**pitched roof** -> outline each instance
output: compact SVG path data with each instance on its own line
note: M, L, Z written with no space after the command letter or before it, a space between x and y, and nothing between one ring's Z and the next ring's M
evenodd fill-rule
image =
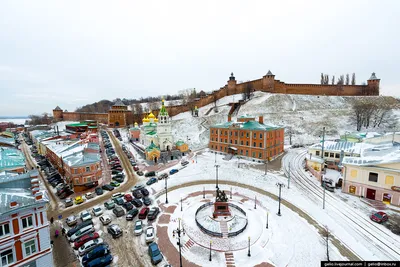
M273 75L271 71L269 70L267 73L267 75Z
M371 75L370 79L368 80L377 80L378 79L375 74L375 73L374 71Z
M62 109L58 106L53 110L61 110L62 112Z
M147 148L146 146L146 151L160 150L161 149L152 142Z
M126 106L119 98L113 106Z
M162 99L162 106L160 110L159 115L166 116L168 116L168 113L165 107L164 103L164 99Z
M8 169L13 169L26 166L25 165L25 158L23 154L20 150L12 148L8 148L0 147L0 171Z
M185 144L185 142L181 140L179 140L176 142L176 146L180 146L184 144Z

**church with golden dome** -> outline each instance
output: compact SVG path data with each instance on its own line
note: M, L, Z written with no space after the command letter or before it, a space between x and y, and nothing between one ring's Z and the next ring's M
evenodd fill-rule
M145 148L146 158L148 160L156 161L162 158L167 158L167 156L172 155L171 151L177 150L183 153L187 152L188 148L187 145L182 148L181 144L182 142L180 139L175 145L173 134L172 136L171 120L165 106L164 99L162 101L162 105L157 118L152 112L148 115L142 120L143 124L139 127L140 131L139 141L141 145Z

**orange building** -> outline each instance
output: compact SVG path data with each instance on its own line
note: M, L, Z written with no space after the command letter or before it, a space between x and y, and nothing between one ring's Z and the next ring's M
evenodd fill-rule
M126 113L131 113L128 109L128 108L122 101L118 100L111 108L108 113L108 123L110 127L124 127L128 124L127 120L128 114Z
M16 175L12 173L0 174L0 253L1 261L0 266L6 266L10 267L19 266L53 266L52 249L50 242L50 235L49 224L46 213L46 207L49 202L39 190L39 182L37 169L24 174Z
M284 129L280 127L264 124L262 115L257 122L254 117L248 116L242 116L237 119L237 122L233 122L229 116L228 118L228 122L210 127L210 136L209 147L211 150L238 155L252 159L256 159L261 161L268 160L272 160L284 152Z

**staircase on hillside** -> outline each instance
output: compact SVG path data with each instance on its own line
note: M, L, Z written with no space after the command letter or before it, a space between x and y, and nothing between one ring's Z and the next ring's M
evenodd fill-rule
M211 107L205 114L205 116L209 115L209 114L214 108L215 107Z

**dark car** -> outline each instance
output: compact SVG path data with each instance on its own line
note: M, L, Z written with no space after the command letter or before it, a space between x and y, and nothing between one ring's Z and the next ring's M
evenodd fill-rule
M114 190L114 187L108 184L106 184L102 186L102 189L105 190L110 191Z
M147 207L145 207L140 210L138 218L142 220L145 219L146 219L147 215L149 211L149 208Z
M137 175L142 176L145 174L141 171L137 171L137 173L136 171ZM135 167L137 167L136 165Z
M145 188L141 189L140 192L141 192L143 196L148 196L149 195L149 191Z
M149 171L151 172L147 172L145 175L145 177L151 177L156 175L155 172L156 171Z
M128 202L131 202L133 199L132 195L128 193L124 195L124 199Z
M148 253L151 259L152 264L156 265L162 261L163 257L159 249L157 244L153 242L153 243L150 244L148 248Z
M133 219L139 212L139 210L135 208L134 208L130 210L129 210L126 215L126 220L133 220Z
M370 216L370 218L371 220L377 222L377 223L381 223L385 222L389 219L388 215L384 212L380 212L382 211L374 213Z
M122 236L122 231L118 224L113 224L107 227L108 234L109 233L114 237L112 238L116 238Z
M143 206L143 204L141 200L139 199L134 199L130 202L136 207L139 208Z
M158 181L157 178L153 177L149 179L146 183L146 185L150 185L156 183Z
M189 164L189 162L187 161L182 161L181 164L183 166L185 166Z
M168 174L167 173L163 173L159 175L158 179L160 180L168 178Z
M140 199L143 197L143 196L140 190L136 190L132 192L132 194L135 198Z
M149 212L147 216L147 218L149 221L154 220L156 219L158 214L160 213L160 209L157 207L152 207Z
M92 220L88 220L79 224L73 228L72 228L67 232L67 236L70 237L73 235L79 230L87 226L92 225L93 225L93 224Z
M124 178L122 177L112 177L113 180L119 183L123 183L124 182Z
M113 169L111 173L114 174L119 174L123 173L119 170L115 169L114 170Z
M172 175L178 172L178 169L171 169L169 173L171 175Z
M95 190L95 193L98 195L102 195L103 193L103 189L99 187L98 186Z
M119 168L122 172L122 168L120 164L114 164L116 165L112 165L111 168L113 170L119 170Z
M148 197L144 197L143 200L144 205L148 206L151 205L151 199Z
M87 266L87 264L88 262L100 257L102 257L108 254L110 254L110 251L108 245L104 244L101 245L95 248L91 251L82 257L82 262L83 266Z
M120 207L118 206L113 209L113 213L118 217L122 217L121 216L125 215L125 211Z
M115 198L114 201L117 205L123 205L124 203L124 199L122 198Z
M123 204L123 207L128 211L133 209L133 204L131 202L127 202Z
M108 266L112 263L113 259L113 256L110 254L105 255L107 256L100 257L93 260L86 264L88 265L85 266L90 267L104 267Z

